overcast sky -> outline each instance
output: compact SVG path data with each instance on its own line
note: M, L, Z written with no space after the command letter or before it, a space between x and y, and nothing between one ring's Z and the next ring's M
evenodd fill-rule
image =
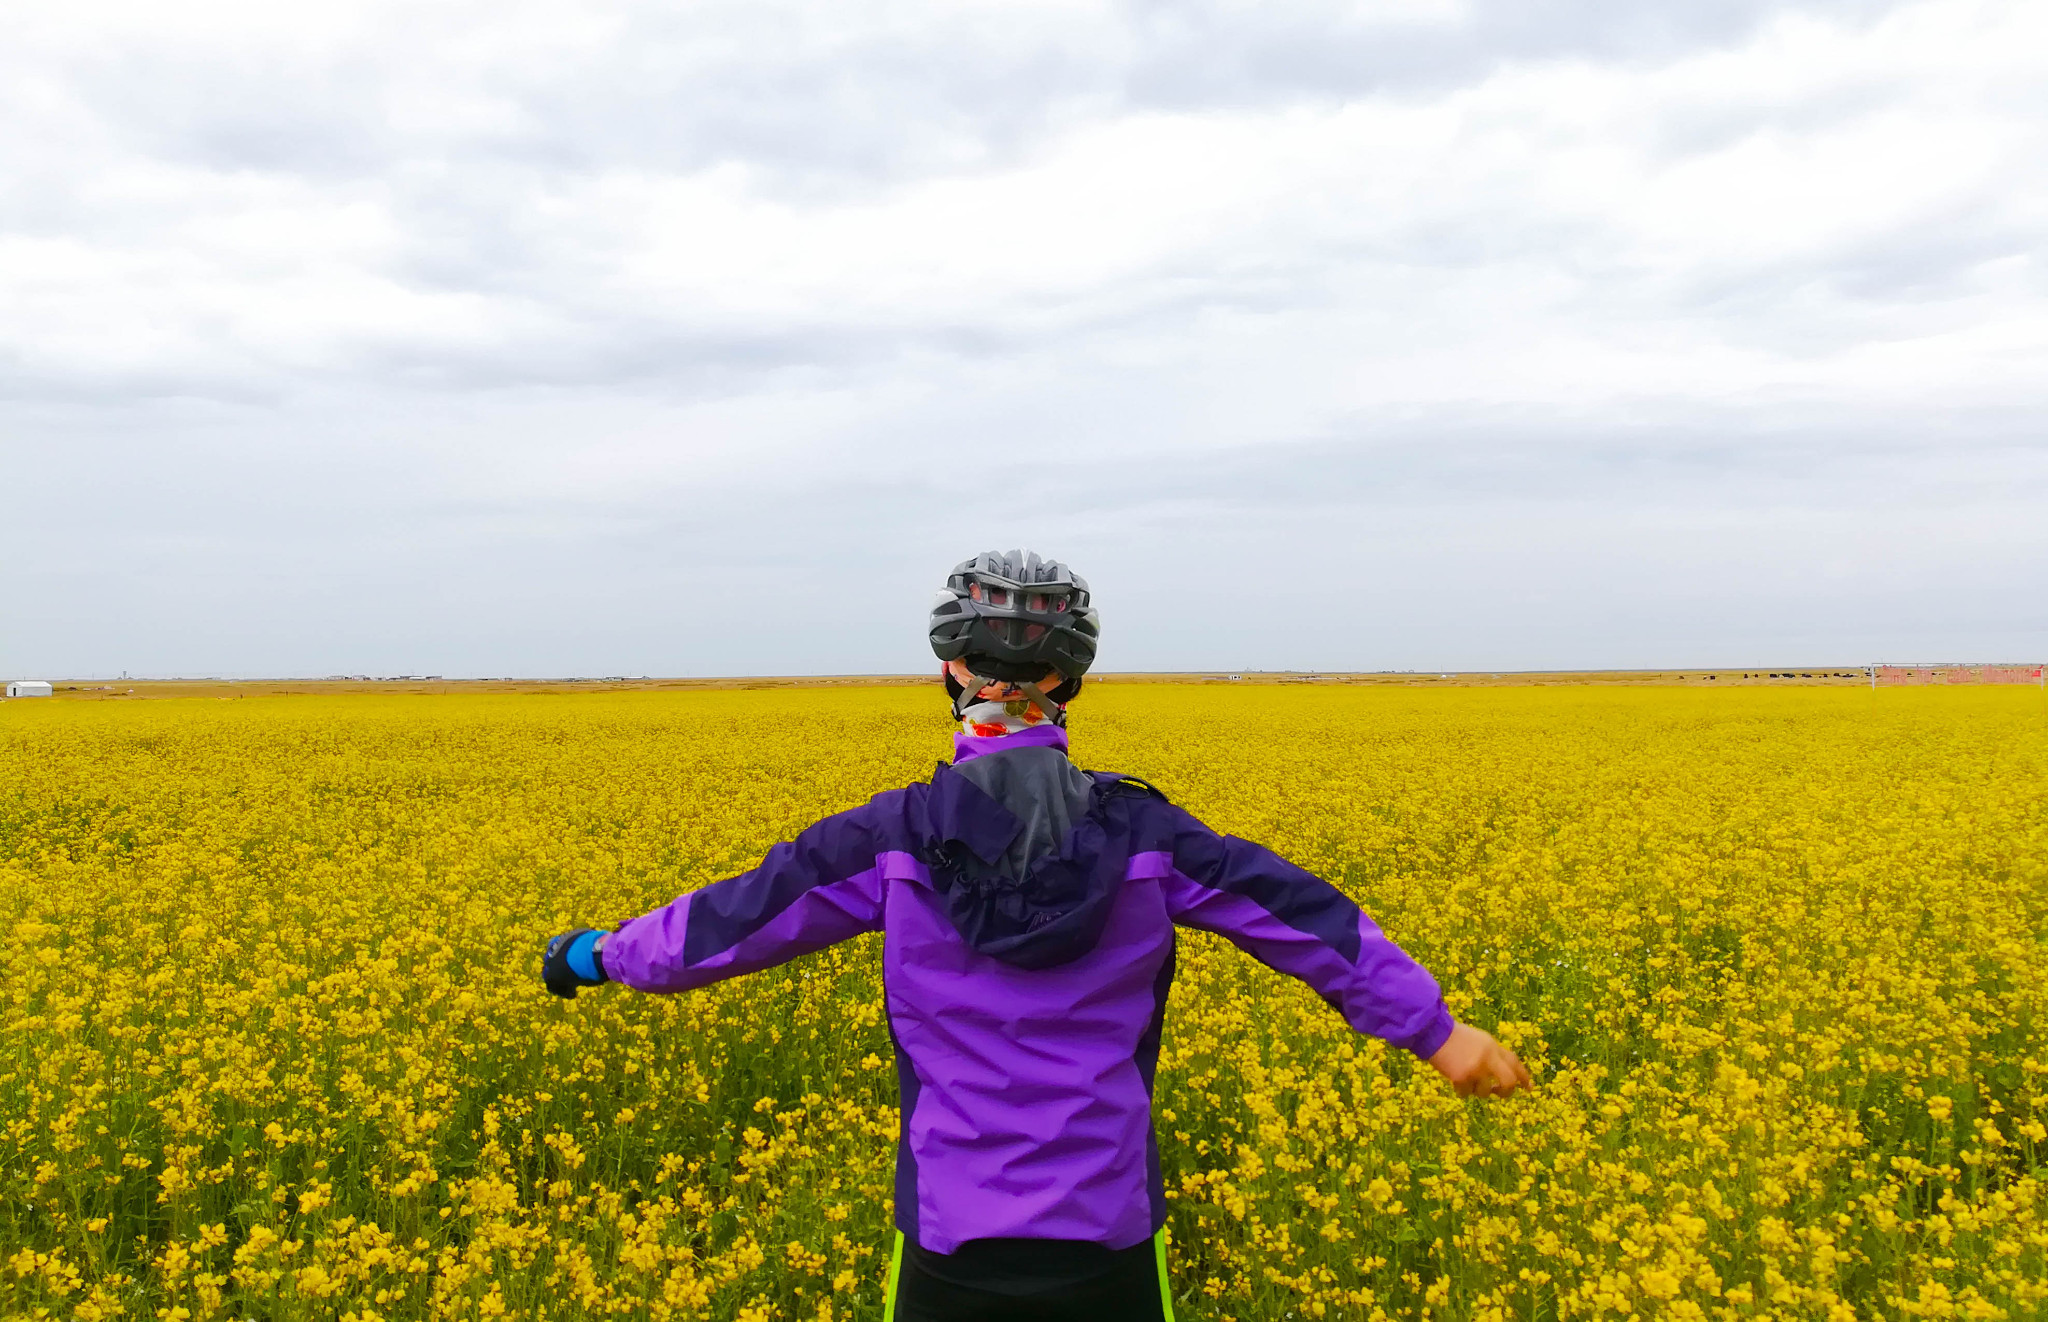
M979 549L1031 545L1089 576L1105 616L1104 668L1504 669L2043 657L2048 639L2048 4L1495 0L1364 3L782 3L0 4L0 672L7 674L738 674L924 670L923 613L949 566Z

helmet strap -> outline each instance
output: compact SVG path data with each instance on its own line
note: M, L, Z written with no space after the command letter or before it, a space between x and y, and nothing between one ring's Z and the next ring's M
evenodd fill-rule
M1065 708L1048 697L1036 682L1024 682L1018 686L1025 692L1056 727L1064 728L1066 716Z
M953 700L953 720L959 721L964 719L966 708L979 702L979 692L991 682L977 675L970 673L967 680L961 683L960 690Z
M1055 728L1064 728L1066 721L1065 707L1051 699L1038 683L1026 681L1015 685L1034 702ZM983 701L979 696L981 690L997 682L970 673L967 681L961 683L959 692L953 701L953 720L964 720L967 708Z

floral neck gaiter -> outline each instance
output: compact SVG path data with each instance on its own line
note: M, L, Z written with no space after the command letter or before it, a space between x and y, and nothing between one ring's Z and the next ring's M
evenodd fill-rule
M1020 731L1027 731L1037 724L1053 724L1030 698L1013 698L1007 702L978 702L961 713L961 733L986 739L992 735L1015 735Z
M1029 698L1019 695L997 700L988 695L1006 691L1015 692L1007 685L993 685L983 689L978 696L984 699L966 707L962 713L961 730L967 735L981 737L1000 736L1055 723Z

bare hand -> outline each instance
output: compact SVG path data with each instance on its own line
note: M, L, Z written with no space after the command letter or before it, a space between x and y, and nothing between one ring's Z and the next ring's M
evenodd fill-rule
M1462 1023L1455 1023L1450 1037L1428 1061L1462 1096L1507 1097L1520 1090L1533 1087L1532 1077L1517 1056L1502 1045L1489 1033Z

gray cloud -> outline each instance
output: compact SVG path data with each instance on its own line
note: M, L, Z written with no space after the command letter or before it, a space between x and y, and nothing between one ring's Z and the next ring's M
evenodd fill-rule
M1519 61L1658 62L1737 43L1791 13L1863 25L1899 6L1894 0L1817 0L1650 7L1604 0L1533 4L1494 0L1471 4L1261 6L1145 3L967 12L936 6L840 7L826 14L802 4L698 4L683 10L613 6L567 20L530 6L392 10L310 41L271 31L239 34L194 23L183 40L164 42L157 28L86 19L95 41L59 51L112 129L156 157L214 168L385 179L391 162L434 149L546 174L632 167L685 173L736 160L781 176L790 189L888 185L916 175L1005 162L1076 121L1146 111L1211 111L1445 92ZM462 113L437 118L425 113L437 93Z
M2018 7L1944 4L1414 4L1373 8L1130 4L969 12L889 6L362 7L332 12L88 7L30 15L0 63L0 556L29 566L0 626L0 669L481 673L900 669L921 666L914 620L935 572L975 547L1037 541L1082 563L1111 603L1113 665L1504 666L2042 650L2048 633L2027 589L2048 566L2042 225L2048 202L2043 25ZM1161 566L1237 605L1213 625ZM860 593L824 589L853 564Z

